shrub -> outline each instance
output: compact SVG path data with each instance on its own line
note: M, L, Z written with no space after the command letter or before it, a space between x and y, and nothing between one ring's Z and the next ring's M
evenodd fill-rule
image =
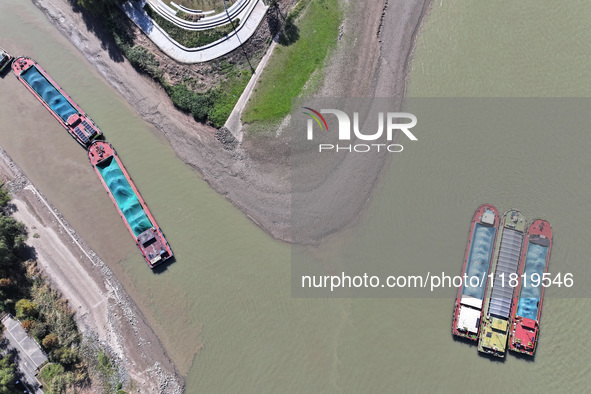
M168 93L174 105L181 110L191 113L195 119L202 121L206 120L212 106L211 92L203 93L196 93L192 91L184 84L178 84L168 88Z
M32 318L36 317L37 313L37 309L36 305L27 299L22 299L17 302L15 307L16 309L16 315L17 319L22 320L28 318Z
M159 68L159 62L155 57L153 53L149 52L145 47L139 45L135 45L124 52L129 61L136 67L140 69L145 72L153 78L157 80L161 78L163 73Z
M76 349L63 347L54 351L54 355L57 361L64 365L71 365L75 364L78 360L78 353Z
M11 356L12 355L8 354L0 359L0 392L4 393L7 392L12 392L10 386L15 379L15 375L16 369L15 365L11 361Z
M10 201L10 195L8 191L3 188L0 189L0 208L5 208L8 204ZM1 188L3 185L0 185Z
M42 345L47 349L51 349L55 347L59 344L59 341L56 335L52 333L49 333L42 341Z
M21 322L21 325L25 331L30 332L34 327L35 326L34 321L28 319Z
M58 364L47 364L41 371L41 376L44 381L50 388L52 384L56 377L60 377L64 374L65 370L63 366Z

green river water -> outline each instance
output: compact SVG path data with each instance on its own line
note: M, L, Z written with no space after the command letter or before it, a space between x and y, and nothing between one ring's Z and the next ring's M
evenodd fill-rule
M541 340L534 363L510 355L504 363L477 356L475 347L452 341L450 329L453 294L450 298L342 299L292 299L290 289L290 247L269 237L182 163L154 128L142 121L65 38L60 35L30 1L7 0L0 3L0 45L14 53L33 56L97 123L117 150L170 243L178 260L161 274L153 274L146 266L88 162L85 152L10 73L0 81L0 143L67 219L112 268L152 324L178 368L186 377L188 393L375 392L432 392L492 391L508 383L534 391L586 391L591 347L584 339L591 305L588 299L547 298L544 303ZM487 180L474 181L481 170L472 165L478 157L466 135L431 134L393 161L358 223L308 253L320 261L358 254L369 259L382 257L374 246L386 243L393 245L392 268L414 266L419 272L434 268L439 260L454 275L460 272L469 222L476 206L486 200L502 211L516 206L528 215L544 215L551 221L556 235L551 264L587 264L591 249L584 235L590 205L587 169L591 167L591 138L586 132L562 133L560 142L541 166L530 162L546 145L539 141L523 151L523 172L530 175L551 174L542 182L524 183L507 161L491 160L486 166ZM411 76L410 96L590 96L591 10L582 0L558 4L537 1L481 3L437 0L418 40ZM500 129L490 143L500 152L513 137L522 145L533 135L515 137ZM445 228L417 218L436 218ZM544 197L532 200L533 191Z

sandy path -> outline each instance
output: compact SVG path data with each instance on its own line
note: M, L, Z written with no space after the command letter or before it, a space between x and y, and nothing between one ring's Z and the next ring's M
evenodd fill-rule
M30 183L28 179L2 148L0 148L0 171L3 179L8 179L14 206L14 217L25 224L29 235L27 244L34 248L38 265L47 276L50 281L62 294L76 313L75 318L80 329L85 335L98 338L101 343L113 351L127 372L144 393L181 393L184 383L153 331L145 322L140 312L110 270L75 232L39 191Z
M39 199L36 189L29 184L13 201L17 209L12 215L18 220L26 224L29 234L39 234L38 238L30 236L26 243L35 248L38 264L43 271L69 301L70 306L76 311L79 324L92 325L94 329L100 338L108 338L108 333L106 329L108 325L108 294L102 290L86 271L79 268L78 258L67 248L53 228L48 226L41 221L41 217L35 211L35 207L27 204L27 200L34 198ZM122 353L119 344L109 340L111 347ZM84 251L80 250L81 257L85 258ZM59 220L56 215L55 220Z

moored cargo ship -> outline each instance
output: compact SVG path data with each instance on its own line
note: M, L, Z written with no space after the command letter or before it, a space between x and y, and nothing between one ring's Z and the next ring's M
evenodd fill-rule
M475 211L471 224L462 272L462 277L466 279L463 286L459 288L454 308L452 327L452 335L476 341L478 337L485 290L497 232L499 224L499 217L497 209L489 204L483 204ZM478 286L472 286L470 279L475 277L478 281Z
M11 55L6 51L4 49L0 48L0 73L2 73L10 64L13 59L14 59L12 55Z
M147 264L152 268L172 257L173 253L164 236L132 180L112 146L106 141L94 141L88 150L89 159L107 192L111 198L130 233L131 233Z
M509 210L503 216L496 244L491 270L495 274L489 286L487 292L478 343L478 351L502 358L505 356L507 342L509 331L514 288L511 286L510 275L515 275L518 269L526 224L524 216L519 210Z
M544 291L543 281L544 273L548 272L552 243L552 230L550 225L546 220L536 219L529 228L521 259L521 267L517 292L518 296L514 301L512 310L513 322L510 334L509 347L511 351L518 352L533 356L539 336L539 329Z
M78 143L85 147L87 147L97 138L103 134L90 118L63 90L45 71L39 64L32 59L27 57L19 57L12 63L12 69L18 80L22 82L49 111Z

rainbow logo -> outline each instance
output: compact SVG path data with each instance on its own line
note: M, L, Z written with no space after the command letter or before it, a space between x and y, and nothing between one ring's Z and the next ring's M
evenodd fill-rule
M303 113L312 117L318 124L321 128L322 131L325 127L327 132L328 130L329 132L327 124L323 116L317 111L311 108L307 107L303 107L303 108L312 112L312 113L307 112L303 112ZM324 128L323 126L324 123Z

